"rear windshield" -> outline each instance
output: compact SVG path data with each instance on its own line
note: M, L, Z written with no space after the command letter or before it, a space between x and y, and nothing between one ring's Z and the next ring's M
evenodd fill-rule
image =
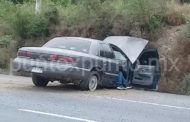
M46 43L43 47L55 48L64 49L76 51L85 53L89 53L89 51L91 43L89 40L87 40L80 38L57 38L53 39Z

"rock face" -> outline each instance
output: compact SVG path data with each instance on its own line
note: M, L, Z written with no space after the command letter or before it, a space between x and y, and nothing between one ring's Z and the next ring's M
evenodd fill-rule
M160 91L167 92L177 93L180 91L181 87L181 83L186 75L190 73L190 40L185 38L184 35L185 27L183 24L182 26L170 27L165 29L163 34L162 37L155 41L151 42L151 45L157 48L159 52L161 60L160 59L162 70L162 74L160 86Z

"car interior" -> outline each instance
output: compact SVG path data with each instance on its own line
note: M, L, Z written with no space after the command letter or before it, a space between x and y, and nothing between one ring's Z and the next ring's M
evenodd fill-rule
M133 84L137 84L141 85L150 86L155 82L156 82L155 77L157 77L156 75L160 74L159 73L160 67L159 62L159 58L158 53L156 49L145 49L139 57L140 58L136 61L135 66L135 68L132 81Z

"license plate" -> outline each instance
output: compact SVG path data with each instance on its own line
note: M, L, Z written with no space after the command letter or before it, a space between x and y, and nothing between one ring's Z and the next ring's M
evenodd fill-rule
M34 73L43 73L43 70L41 68L33 67L31 72Z

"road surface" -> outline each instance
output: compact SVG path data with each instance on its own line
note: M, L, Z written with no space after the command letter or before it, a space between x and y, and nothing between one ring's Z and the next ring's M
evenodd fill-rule
M32 83L31 78L0 75L0 122L67 122L162 122L160 121L169 122L186 122L190 121L190 97L170 94L152 92L150 91L137 90L131 89L132 90L121 91L110 89L101 89L94 92L86 92L80 91L78 87L74 86L63 86L58 83L50 84L45 88L38 88L34 87Z

